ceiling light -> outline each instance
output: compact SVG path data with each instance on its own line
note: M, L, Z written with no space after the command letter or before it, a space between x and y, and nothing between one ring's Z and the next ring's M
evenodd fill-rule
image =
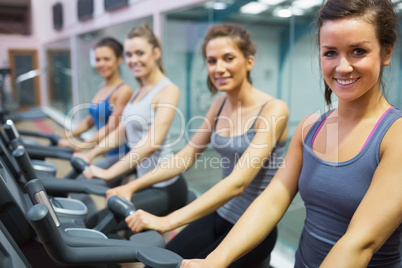
M285 1L286 0L260 0L258 1L268 5L277 5Z
M208 9L223 10L227 8L228 6L233 4L234 2L234 0L219 0L217 1L209 1L204 4L204 7Z
M227 4L223 2L217 2L213 3L213 9L218 10L223 10L227 8Z
M275 15L282 18L287 18L292 16L292 11L288 8L279 8L275 10L274 11L274 15Z
M291 11L292 15L299 16L301 16L305 14L305 11L303 9L295 7L291 7Z
M263 4L259 2L249 2L248 4L244 5L240 8L240 12L242 13L253 14L258 14L264 11L268 8L267 5Z
M322 4L322 0L297 0L293 2L292 6L303 9L309 9L315 6L321 5Z

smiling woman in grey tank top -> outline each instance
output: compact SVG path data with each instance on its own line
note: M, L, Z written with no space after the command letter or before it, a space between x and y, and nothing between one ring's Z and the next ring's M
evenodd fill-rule
M235 224L254 199L266 188L282 163L285 156L285 150L286 140L278 142L269 155L260 170L241 195L233 198L217 210L218 215L230 222L230 223ZM211 138L211 143L213 147L222 157L221 162L225 162L226 164L222 165L223 173L223 178L225 178L231 174L237 163L241 158L243 154L247 149L256 134L256 130L255 126L262 111L267 104L275 99L273 99L263 104L254 121L251 127L244 134L229 137L219 135L215 128L219 118L220 113L226 100L225 99L216 117L214 127Z

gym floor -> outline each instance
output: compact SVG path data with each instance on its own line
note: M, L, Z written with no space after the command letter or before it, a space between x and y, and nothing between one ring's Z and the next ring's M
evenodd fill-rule
M277 243L272 254L271 261L271 266L275 268L282 268L293 267L294 259L294 253L296 249L305 217L305 208L299 196L296 196L288 211L278 225L279 234ZM183 174L190 189L198 196L202 194L219 181L222 175L222 171L217 165L211 168L211 165L207 165L206 161L220 156L212 149L207 149L204 153L202 158L189 170ZM16 123L17 128L48 133L63 133L63 128L53 120L48 118L41 118L28 121L21 121ZM65 160L50 159L46 159L46 161L53 163L58 167L56 177L63 177L70 169ZM105 208L105 198L93 196L99 209ZM122 267L138 268L145 267L139 263L134 264L126 264ZM166 240L170 239L176 233L181 230L175 230L164 236ZM46 144L46 141L40 139L40 143Z

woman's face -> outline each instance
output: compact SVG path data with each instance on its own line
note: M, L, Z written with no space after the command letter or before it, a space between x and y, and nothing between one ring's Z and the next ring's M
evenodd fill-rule
M96 47L95 50L95 66L98 73L105 79L112 76L117 72L122 60L121 58L117 58L112 49L106 46L102 46L100 47Z
M339 100L352 101L357 99L370 91L380 89L380 72L382 67L389 64L392 51L392 48L388 50L385 56L381 56L381 48L375 32L374 25L367 23L364 19L358 18L348 18L344 19L324 22L320 30L320 56L323 75L326 82Z
M137 37L130 39L126 39L124 44L125 56L125 60L128 66L136 78L141 78L149 75L154 68L158 68L157 60L159 59L160 55L160 50L152 47L146 39L141 37Z
M242 52L232 40L228 37L219 37L209 41L205 48L208 74L211 81L218 91L222 91L224 92L233 90L239 88L246 83L248 83L247 78L247 72L250 71L253 65L253 58L251 55L247 60L244 56Z

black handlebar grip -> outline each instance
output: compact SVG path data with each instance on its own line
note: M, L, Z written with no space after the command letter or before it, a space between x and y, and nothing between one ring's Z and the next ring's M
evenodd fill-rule
M89 165L87 162L80 158L72 156L70 162L71 164L74 169L78 174L83 172Z
M13 139L19 138L19 134L12 120L7 120L3 127L7 135L10 140L15 140Z
M29 156L26 151L24 147L20 145L14 150L12 154L16 160L21 170L22 174L28 182L29 181L37 178L36 173L34 169Z
M37 179L36 179L26 183L24 187L29 196L31 200L34 204L38 203L35 199L35 194L42 191L45 191L45 189L42 183Z
M179 268L183 260L183 258L177 254L173 252L163 248L157 248L145 247L137 250L137 259L148 266L152 267L165 268Z
M45 204L48 209L51 217L53 221L57 227L61 225L58 218L51 204L50 203L49 198L44 187L42 183L39 179L35 179L28 182L24 186L33 204Z
M108 199L107 205L108 209L118 216L124 219L125 218L135 212L135 208L132 202L131 202L127 200L121 196L113 196Z
M61 137L59 135L55 134L51 134L47 137L49 138L51 144L54 145L58 145L59 140L60 142Z
M0 109L0 122L1 124L5 124L6 120L7 120L6 117L6 111L4 111L1 107Z

